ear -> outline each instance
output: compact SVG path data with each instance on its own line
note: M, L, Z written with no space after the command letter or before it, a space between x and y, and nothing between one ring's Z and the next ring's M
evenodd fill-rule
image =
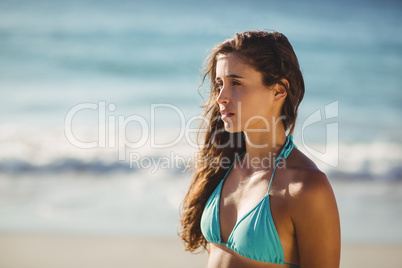
M282 78L275 86L275 99L279 100L281 99L285 99L287 95L287 90L288 90L290 86L288 80L284 78Z

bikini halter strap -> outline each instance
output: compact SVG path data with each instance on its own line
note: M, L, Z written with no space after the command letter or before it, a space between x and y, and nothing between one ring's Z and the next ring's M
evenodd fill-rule
M293 137L292 135L288 135L287 137L284 145L283 148L276 159L275 158L275 162L279 162L281 158L282 158L286 159L292 150L295 145L293 142Z

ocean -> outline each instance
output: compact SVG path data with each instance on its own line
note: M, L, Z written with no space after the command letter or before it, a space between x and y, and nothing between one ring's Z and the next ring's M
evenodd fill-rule
M306 93L300 108L294 135L295 144L326 173L332 184L338 203L342 225L342 240L349 242L402 242L402 124L402 29L402 3L398 1L285 1L152 1L11 1L1 0L0 8L0 233L18 233L23 232L58 233L130 234L144 236L177 236L179 207L191 179L192 171L187 168L197 153L196 129L202 114L201 104L208 98L206 85L197 90L202 78L200 70L210 48L238 32L248 30L275 30L283 33L289 38L299 59L306 86Z

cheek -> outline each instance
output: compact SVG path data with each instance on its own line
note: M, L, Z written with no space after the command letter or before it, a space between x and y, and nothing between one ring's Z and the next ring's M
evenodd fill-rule
M265 125L268 121L268 125L271 119L274 115L274 111L271 99L267 95L261 94L254 98L249 98L246 102L242 103L242 121L241 119L243 125L249 122L248 125L250 128Z
M263 115L272 108L272 102L268 95L266 94L255 94L252 98L248 99L247 104L248 107L251 112L257 114Z

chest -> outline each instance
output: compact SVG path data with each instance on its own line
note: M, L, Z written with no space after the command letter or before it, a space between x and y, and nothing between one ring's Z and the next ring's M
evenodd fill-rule
M248 177L243 176L239 173L233 172L226 179L221 189L219 207L219 212L221 235L223 242L227 241L230 235L238 223L250 212L257 209L262 203L266 203L264 209L267 209L267 204L272 212L272 216L278 221L286 218L287 211L286 210L285 199L286 191L282 188L280 183L273 183L269 189L272 172L267 172L261 173ZM268 189L270 194L267 197ZM275 180L278 176L276 173Z

